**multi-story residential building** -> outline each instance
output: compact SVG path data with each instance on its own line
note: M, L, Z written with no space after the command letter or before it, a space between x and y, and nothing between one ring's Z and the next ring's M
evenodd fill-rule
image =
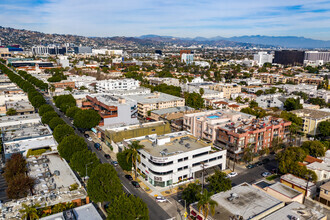
M125 97L118 96L114 96L107 94L93 94L86 96L87 101L82 103L82 109L93 109L97 111L101 117L101 120L99 126L107 126L105 127L130 125L139 123L136 117L137 109L137 103L135 100Z
M322 61L322 63L326 63L330 62L330 52L326 52L312 51L306 51L305 54L304 61L312 61L316 62L318 61Z
M268 52L259 52L256 54L254 54L254 61L256 61L259 66L263 66L264 63L272 63L273 61L274 56L271 54L266 53Z
M143 136L138 138L128 139L123 141L123 146L126 147L134 141L137 140L145 148L138 150L141 160L137 163L137 167L140 172L147 176L148 182L154 186L165 187L184 181L201 177L203 169L212 169L217 168L221 170L224 170L226 166L226 150L214 146L198 139L186 131L182 131L158 136L157 135Z
M327 205L325 206L330 206L330 181L320 186L320 189L319 202L322 202L320 203Z
M186 63L188 65L192 64L194 60L194 54L189 54L183 53L181 56L181 62Z
M256 117L244 113L228 110L220 109L222 110L213 110L195 113L187 114L184 115L183 126L184 129L192 133L195 137L209 141L214 142L216 141L218 130L218 128L225 124L229 122L235 122L240 121L244 119L254 118Z
M176 78L169 78L153 77L147 77L147 80L148 78L150 84L154 86L161 85L159 84L164 84L176 86L180 86L180 80Z
M242 116L235 121L235 120L225 123L218 127L217 139L216 143L222 146L226 146L228 151L228 156L232 158L240 159L243 155L244 149L250 147L253 152L257 152L265 148L270 148L272 142L275 137L282 138L283 142L287 142L287 138L289 134L289 127L292 123L290 121L286 121L281 118L276 118L271 116L267 116L263 118L256 119L254 116L242 117Z
M263 73L258 73L253 75L256 79L260 79L262 83L271 84L282 83L286 83L286 82L289 77L285 77L285 76L279 74Z
M96 89L98 93L106 93L110 92L114 90L131 90L136 89L140 87L140 81L132 79L124 79L116 80L110 79L112 80L107 80L97 81L96 85Z
M260 85L265 84L260 80L262 79L249 78L245 78L247 79L233 79L233 82L238 83L242 83L242 82L249 86L256 85Z
M256 99L258 97L254 94L243 93L245 92L241 93L233 93L231 94L231 98L235 100L237 97L241 97L241 100L244 101L246 100L251 101Z
M150 118L156 121L165 120L169 120L167 121L183 118L184 115L188 113L196 112L197 111L193 108L186 106L182 106L184 107L176 107L164 109L155 110L151 111Z
M75 87L78 88L82 87L83 86L87 88L88 88L91 83L95 83L97 82L96 77L89 76L83 75L82 76L76 75L70 75L68 78L68 80L73 82L75 83Z
M311 109L301 109L292 111L290 111L303 119L302 132L309 135L314 135L319 134L318 127L319 123L323 121L330 121L330 112L323 111L319 110Z
M167 94L159 92L153 92L155 93L147 94L134 95L126 96L131 99L136 100L136 101L138 105L138 115L142 116L143 117L147 117L149 111L160 109L164 109L174 107L181 107L185 106L185 99Z
M214 85L209 86L211 87L209 88L215 90L222 92L223 92L223 97L229 99L232 93L240 93L241 91L241 86L237 84L228 83L224 84L219 84L221 83Z

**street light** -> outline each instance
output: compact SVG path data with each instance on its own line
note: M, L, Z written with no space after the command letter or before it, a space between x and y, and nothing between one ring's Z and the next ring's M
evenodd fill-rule
M86 172L85 181L89 179L87 171L87 166L93 163L94 162L92 162L85 164L86 170Z

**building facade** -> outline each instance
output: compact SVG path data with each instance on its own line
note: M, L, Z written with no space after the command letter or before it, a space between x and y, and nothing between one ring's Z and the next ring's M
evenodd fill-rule
M109 80L97 81L96 85L96 89L98 93L106 93L110 92L114 90L132 90L136 89L140 87L140 81L132 79L122 79L118 80Z

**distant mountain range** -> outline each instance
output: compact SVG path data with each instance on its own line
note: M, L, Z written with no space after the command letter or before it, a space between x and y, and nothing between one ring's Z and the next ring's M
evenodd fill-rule
M114 48L133 48L140 47L147 48L151 46L157 48L161 48L170 45L176 45L188 47L194 45L202 45L222 47L237 47L246 48L257 47L272 48L276 47L287 48L304 48L308 49L317 48L330 48L330 41L315 40L309 38L289 36L278 37L270 36L262 36L258 35L252 36L245 36L225 38L220 36L209 38L202 37L188 38L184 38L169 36L149 35L145 35L138 37L89 37L65 34L49 34L21 29L8 28L0 26L0 38L2 45L18 44L24 47L28 48L34 45L58 44L69 43L73 43L77 45L83 45L95 47L102 47L106 46Z
M187 38L180 38L169 36L148 35L144 35L137 38L144 39L174 39L178 40L178 39L190 41L201 42L212 42L227 41L259 45L271 46L287 48L304 48L308 49L319 48L330 48L330 41L317 40L303 37L287 36L263 36L259 35L245 36L238 36L226 38L220 36L208 38L203 37Z

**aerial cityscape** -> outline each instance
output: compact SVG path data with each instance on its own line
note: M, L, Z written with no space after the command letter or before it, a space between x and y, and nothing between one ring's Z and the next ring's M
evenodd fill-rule
M256 0L231 2L223 0L189 1L121 1L5 0L0 3L0 220L189 220L328 220L330 212L330 1L319 0L265 1Z

